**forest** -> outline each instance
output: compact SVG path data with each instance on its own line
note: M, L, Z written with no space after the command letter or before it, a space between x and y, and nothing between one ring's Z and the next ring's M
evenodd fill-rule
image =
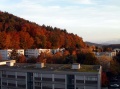
M33 22L27 21L29 20L24 20L24 19L13 15L6 12L4 12L0 11L0 49L22 49L39 48L64 48L68 49L70 48L74 49L79 48L85 48L86 46L86 45L83 41L82 37L79 37L78 35L71 33L69 33L65 30L67 29L62 29L55 27L54 28L51 26L39 25Z

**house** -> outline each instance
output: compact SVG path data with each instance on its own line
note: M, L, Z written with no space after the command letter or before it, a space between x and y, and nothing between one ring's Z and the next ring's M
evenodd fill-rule
M10 49L6 49L4 50L0 50L0 55L2 56L2 60L9 60L10 58L10 57L12 50Z
M36 57L37 59L38 55L39 55L43 52L44 53L50 53L52 51L49 49L29 49L25 50L25 56L28 58L32 57Z
M0 50L0 55L2 56L2 60L9 60L11 55L11 52L14 50L12 49L2 49L4 50ZM19 55L24 55L24 49L17 49L16 51L18 54Z
M110 58L114 58L112 57L116 56L116 52L92 52L94 53L97 58L98 56L98 58L102 56L106 56Z

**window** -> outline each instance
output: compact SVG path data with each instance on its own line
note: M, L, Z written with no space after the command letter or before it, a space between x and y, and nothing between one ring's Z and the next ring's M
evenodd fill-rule
M87 76L85 80L96 81L97 81L97 77L95 76Z

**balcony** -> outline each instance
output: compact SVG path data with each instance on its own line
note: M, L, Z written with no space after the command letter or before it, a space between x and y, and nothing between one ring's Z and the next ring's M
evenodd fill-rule
M14 83L8 83L8 86L12 87L16 87L16 84Z
M40 81L41 79L41 77L36 77L34 78L36 81Z
M26 85L24 84L18 84L16 85L20 88L26 88Z
M6 74L2 74L2 77L7 77L7 75Z
M15 79L15 75L8 75L8 78L12 78Z
M26 79L26 77L24 76L17 76L17 79Z
M7 85L7 82L2 82L2 85L5 86Z
M52 78L42 78L42 81L52 81Z
M54 81L55 82L61 83L65 83L65 79L55 78Z

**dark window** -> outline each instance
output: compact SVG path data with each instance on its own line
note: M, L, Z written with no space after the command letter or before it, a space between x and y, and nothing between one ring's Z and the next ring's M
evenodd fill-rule
M43 81L52 81L52 78L42 78Z
M12 83L8 83L8 86L16 86L16 84Z
M76 83L84 83L84 80L76 80Z
M7 85L7 82L2 82L2 85Z
M39 77L35 77L35 80L41 80L41 78Z
M55 82L65 82L65 79L55 78Z
M90 81L86 80L85 83L88 84L97 84L97 81Z
M52 87L44 86L43 85L42 89L52 89Z
M25 76L17 76L18 79L25 79Z
M37 86L36 86L35 85L35 89L41 89L40 85L39 87Z
M15 78L15 75L8 75L8 78Z
M21 88L25 88L27 86L24 84L18 84L17 86Z
M7 77L6 74L2 74L2 77Z

